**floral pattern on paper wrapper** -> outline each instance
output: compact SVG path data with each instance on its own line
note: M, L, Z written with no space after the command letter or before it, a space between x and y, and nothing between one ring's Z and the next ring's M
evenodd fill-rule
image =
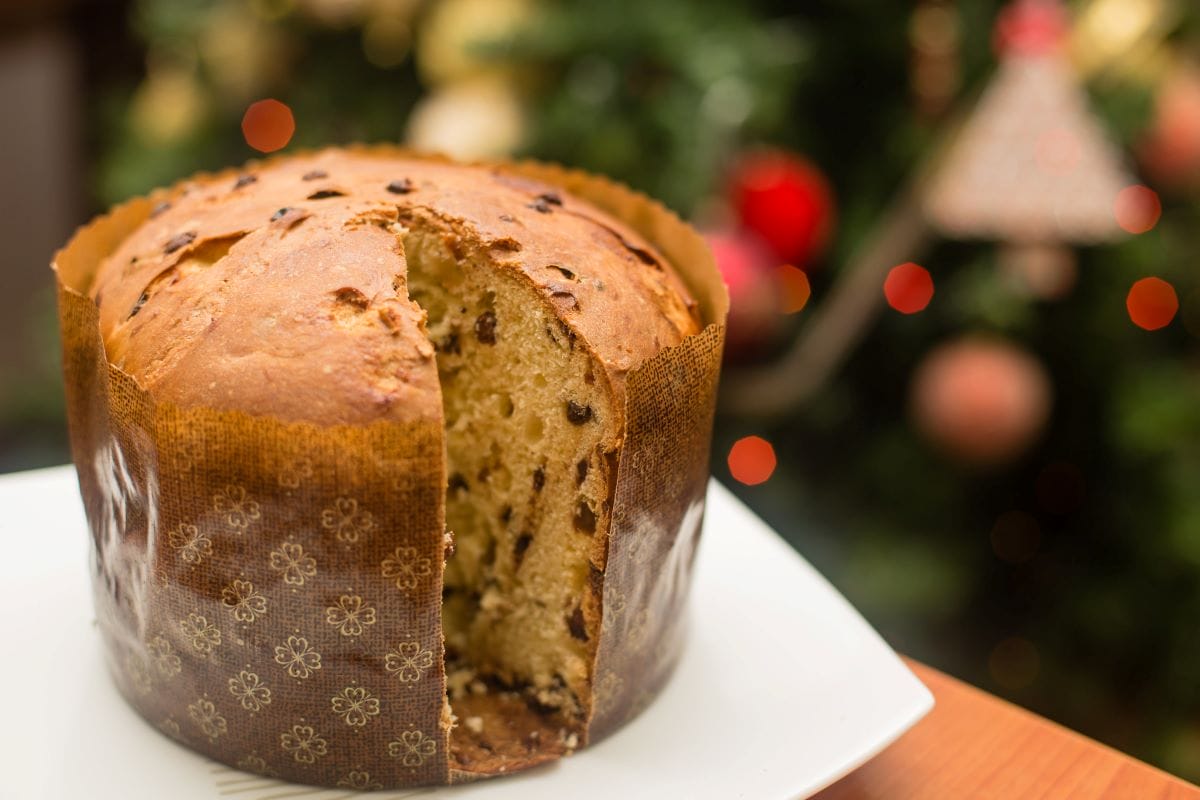
M324 509L321 516L322 528L333 531L337 540L344 543L357 543L361 537L366 535L377 526L371 512L359 509L358 500L339 496L332 507Z
M239 485L228 485L219 490L213 497L213 509L236 534L244 534L251 524L260 519L261 513L259 503L249 498L246 489Z
M385 669L397 677L400 682L411 684L418 682L426 670L430 669L434 662L434 656L431 650L423 647L418 641L403 642L385 656Z
M295 586L303 586L307 579L315 577L317 573L317 561L311 556L306 554L302 545L292 542L284 542L275 550L270 553L269 562L271 569L277 572L282 576L284 583Z
M291 756L297 763L313 764L319 757L326 755L328 747L326 740L316 732L312 726L302 725L293 725L291 729L282 733L280 737L280 747Z
M378 698L365 688L357 687L347 687L331 698L332 711L351 727L364 727L371 718L380 714L380 703Z
M429 558L420 556L418 551L415 547L407 546L399 546L381 563L381 573L384 578L393 579L397 588L402 590L410 591L417 588L420 578L431 575L431 562Z
M221 602L231 610L235 619L241 622L250 623L267 613L267 605L265 597L256 590L252 582L243 580L235 580L222 589Z
M289 636L285 643L275 647L275 661L285 667L291 677L302 679L306 679L316 670L321 669L321 655L310 646L307 638L299 636Z
M205 558L211 556L213 552L211 539L200 531L196 525L181 523L175 528L169 531L167 535L168 543L178 554L180 559L187 564L194 565L202 563Z
M372 625L376 622L376 610L367 604L360 595L341 595L337 604L326 608L325 613L327 623L335 627L341 635L350 637L362 635L366 627Z
M195 650L206 655L211 653L213 649L221 644L222 639L220 630L214 625L209 622L205 616L195 613L189 613L186 619L179 621L180 629L188 639Z
M257 674L248 670L243 670L228 680L229 691L245 710L255 713L271 703L271 691L261 680Z
M388 744L388 754L395 758L399 758L403 766L413 769L420 767L427 759L436 753L436 742L419 730L412 730L401 733L398 739L394 740Z

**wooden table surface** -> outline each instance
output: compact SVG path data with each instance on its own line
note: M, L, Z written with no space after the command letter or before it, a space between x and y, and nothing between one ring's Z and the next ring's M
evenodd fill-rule
M816 800L1024 800L1028 799L1063 800L1200 800L1200 789L1179 779L923 665L909 661L909 666L934 694L937 704L930 714L876 758L816 796Z

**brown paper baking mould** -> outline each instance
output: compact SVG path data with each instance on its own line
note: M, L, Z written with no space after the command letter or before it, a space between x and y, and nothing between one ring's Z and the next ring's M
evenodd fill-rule
M154 198L137 198L86 225L55 258L72 449L92 538L92 578L98 624L116 685L134 708L165 734L206 755L242 769L304 783L351 788L387 788L456 782L481 776L452 768L443 705L445 683L440 615L445 470L441 427L420 422L325 427L159 402L106 359L95 306L86 293L98 263L149 215ZM546 164L518 163L502 169L561 187L631 225L670 259L699 303L705 329L635 368L626 377L626 436L617 456L606 567L592 576L602 595L602 625L594 669L593 712L584 739L595 742L641 711L666 682L682 648L686 596L703 510L712 422L728 299L706 244L693 230L654 201L605 179ZM414 157L393 147L368 152Z

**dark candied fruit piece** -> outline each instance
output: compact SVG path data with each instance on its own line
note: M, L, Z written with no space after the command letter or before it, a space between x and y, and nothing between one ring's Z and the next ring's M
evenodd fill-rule
M474 332L478 341L484 344L493 345L496 343L496 329L497 319L493 310L486 310L478 316L474 324Z
M587 459L582 459L577 463L576 470L576 479L577 485L582 485L586 479L589 469L589 463Z
M452 330L441 340L435 343L435 349L441 353L457 355L461 353L459 334L458 330Z
M545 468L540 466L532 473L532 487L535 492L541 492L545 485Z
M198 234L194 231L186 231L171 238L164 246L164 254L170 254L192 243L196 238Z
M258 178L254 175L250 174L241 174L236 180L232 188L234 190L236 190L257 182Z
M579 404L572 400L566 401L566 412L568 420L574 425L582 425L592 420L593 416L593 411L590 405Z
M539 196L530 204L527 207L531 208L540 213L547 214L551 213L551 205L544 198Z
M147 291L143 291L135 303L128 315L127 319L130 319L139 313L142 308L149 299L149 295Z
M556 321L564 337L566 337L569 349L573 351L575 346L576 334L564 320L558 319Z
M462 490L467 491L469 488L467 481L461 473L455 472L448 477L448 491L453 491Z
M533 537L530 533L524 532L517 537L514 543L513 556L515 568L519 568L530 545Z
M585 500L581 500L578 505L573 520L573 524L576 530L590 535L594 533L596 529L597 518L595 513L589 504Z
M556 706L548 705L541 702L534 696L526 696L524 699L526 706L532 711L542 717L557 717L561 710Z
M385 190L390 193L402 195L410 193L414 191L415 187L411 180L407 178L395 180L388 183Z
M545 203L552 205L562 206L563 204L561 196L554 192L545 192L537 196L537 199L542 201Z
M307 197L308 200L319 200L340 197L344 196L344 193L335 189L321 189L314 192Z
M661 267L656 257L647 250L634 245L624 238L618 235L618 238L623 246L644 264L651 266L656 266Z
M284 207L277 210L270 218L271 223L276 224L285 229L290 229L311 215L308 211L294 207Z
M585 621L581 607L577 606L566 618L566 623L572 637L580 641L588 641L588 636Z

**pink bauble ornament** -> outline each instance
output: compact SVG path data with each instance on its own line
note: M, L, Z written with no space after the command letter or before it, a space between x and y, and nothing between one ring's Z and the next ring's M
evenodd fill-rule
M930 442L951 457L970 464L993 465L1009 461L1027 448L1045 425L1050 410L1052 393L1050 380L1043 366L1029 354L1011 344L1002 341L967 338L940 345L927 354L912 377L910 407L914 423Z

